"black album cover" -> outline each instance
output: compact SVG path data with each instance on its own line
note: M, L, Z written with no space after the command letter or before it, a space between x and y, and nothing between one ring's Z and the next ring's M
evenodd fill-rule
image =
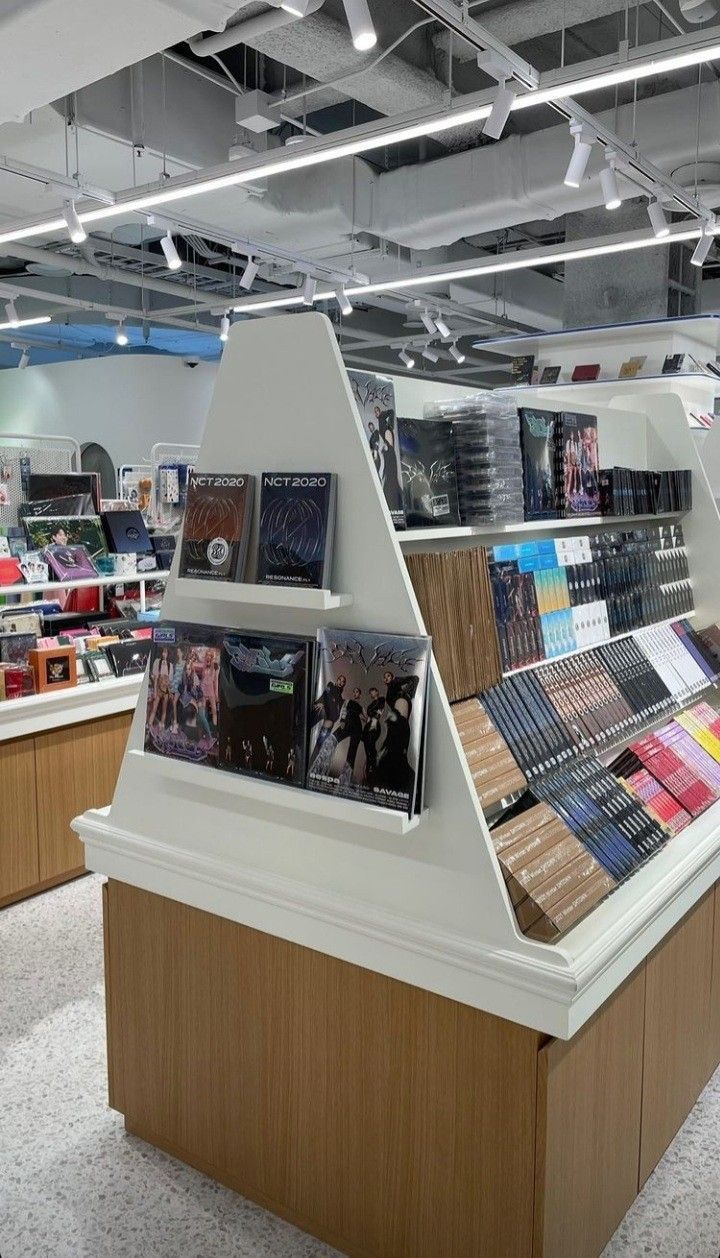
M403 494L407 527L456 526L460 524L454 442L451 420L426 420L398 417Z
M413 814L421 808L428 675L431 641L429 637L319 629L314 702L310 719L311 728L308 787L320 791Z
M30 472L27 481L27 500L33 502L56 498L80 496L90 498L90 509L81 513L92 514L99 509L99 500L96 495L97 485L95 474L87 472L83 473L63 472L40 473ZM72 514L69 512L59 511L52 514Z
M180 577L230 581L242 581L246 562L254 492L254 478L248 474L236 473L203 473L192 471L189 475L186 506L183 527L179 572Z
M314 646L313 640L292 635L233 633L226 630L222 646L220 676L219 768L301 787L305 784L308 704Z
M520 428L523 467L525 519L529 521L557 517L555 441L557 417L554 412L528 408L519 408Z
M333 473L285 473L267 472L262 474L259 530L257 583L316 588L328 588L330 583L337 491L337 476Z
M152 642L148 639L130 639L112 643L104 648L112 664L115 675L119 677L143 673L152 650Z
M382 485L386 501L395 528L404 529L406 525L403 503L399 444L393 383L389 378L351 370L348 374L354 398L357 405L369 445L373 461Z
M600 502L597 417L584 413L562 412L558 429L558 445L561 449L563 478L561 489L561 498L564 504L564 515L567 517L598 514Z
M137 509L102 512L101 519L110 552L115 554L124 553L132 553L143 554L152 552L152 544L142 514Z

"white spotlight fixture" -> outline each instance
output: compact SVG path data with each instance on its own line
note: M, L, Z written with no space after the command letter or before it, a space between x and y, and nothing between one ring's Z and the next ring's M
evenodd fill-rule
M599 173L605 208L609 211L619 208L622 203L619 191L615 170L615 152L606 151L606 164Z
M458 365L460 365L466 361L466 357L455 343L449 347L449 353Z
M177 270L181 268L182 262L171 233L168 229L166 234L161 240L161 247L169 270Z
M348 316L352 314L354 308L343 286L338 286L335 290L335 295L341 311L344 316Z
M574 146L564 180L565 187L579 188L584 178L593 145L596 137L585 127L577 122L570 125L570 132L574 140Z
M404 348L399 351L399 357L400 359L408 370L412 369L415 365L415 358Z
M119 346L127 346L129 339L124 327L124 320L121 319L118 324L114 342Z
M246 290L251 290L259 271L259 264L249 255L244 271L239 281L241 287Z
M360 52L368 51L374 47L377 42L377 36L366 0L343 0L347 20L353 44L356 50Z
M429 335L435 335L438 329L434 318L429 313L427 309L421 312L420 318Z
M30 351L27 346L23 347L13 344L12 348L21 349L21 355L17 365L20 370L23 370L27 368L30 362Z
M422 357L432 363L437 363L439 360L439 354L429 344L422 349Z
M303 304L310 307L314 304L317 287L317 282L316 278L308 274L305 278L303 286L303 292L302 296Z
M64 202L62 214L71 240L75 243L83 243L87 238L87 233L77 214L73 200Z
M439 334L444 338L450 338L452 334L448 325L441 314L435 317L435 326Z
M714 243L716 223L714 214L710 219L703 224L703 233L700 238L693 253L691 260L692 265L702 268Z
M5 305L5 309L7 320L10 326L18 326L20 322L14 298L10 300Z
M487 137L496 140L501 138L516 98L517 93L514 87L508 86L508 80L503 77L498 86L491 112L484 124L482 134Z
M226 342L228 339L230 327L230 320L229 315L226 313L222 316L220 325L219 338L222 342Z
M650 200L648 206L648 213L654 234L656 238L663 238L668 236L670 232L670 228L659 197Z

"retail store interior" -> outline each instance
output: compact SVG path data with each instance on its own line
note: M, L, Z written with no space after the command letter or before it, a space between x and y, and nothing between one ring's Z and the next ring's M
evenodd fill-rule
M641 1258L719 1258L720 1226L720 0L8 0L0 6L0 1019L0 1255L4 1258Z

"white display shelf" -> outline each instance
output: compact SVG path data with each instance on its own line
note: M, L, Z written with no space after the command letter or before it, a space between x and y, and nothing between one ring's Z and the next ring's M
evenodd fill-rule
M284 586L269 586L250 583L228 582L186 578L178 578L175 589L178 596L216 603L313 611L327 611L352 606L353 596L349 594L338 594L326 589L315 589Z
M621 633L579 648L536 661L502 673L503 678L511 677L527 671L533 671L554 663L586 653L594 649L627 639L644 629L655 629L670 625L695 616L695 610L691 609L683 614L644 626L639 626L635 629Z
M619 385L623 389L627 386L643 385L649 382L662 382L668 384L673 381L693 381L712 382L716 392L720 391L720 378L713 373L698 371L694 372L677 372L628 377L601 377L595 380L577 381L558 381L554 383L514 384L495 387L495 392L505 392L520 393L531 390L536 392L551 393L559 389L596 389L604 387L617 393Z
M340 801L293 791L292 809L277 799L248 798L247 782L218 770L209 789L166 776L162 757L138 755L144 740L144 705L140 700L110 811L91 810L73 823L86 845L86 864L95 871L555 1036L572 1037L720 876L720 809L717 805L687 829L556 944L543 944L521 935L436 664L432 660L427 717L425 811L417 820L410 843L385 830L359 826L316 812ZM335 541L335 580L355 601L332 616L338 634L375 627L402 635L423 633L423 621L402 554L402 534L395 534L331 325L322 314L310 312L301 321L288 314L234 325L223 354L198 461L199 469L234 466L241 448L247 471L259 474L282 454L284 467L331 466L338 474L342 494ZM717 558L720 547L720 518L677 392L669 387L621 408L593 403L608 464L692 470L694 507L683 524L699 624L720 617ZM170 619L200 606L181 595L172 575L163 608ZM286 608L274 613L284 632L309 632L307 617ZM207 624L222 626L224 609L208 601ZM313 389L297 391L296 380L312 378ZM247 619L261 622L261 610L247 607ZM638 517L622 517L629 528Z
M192 788L194 796L221 797L225 806L230 801L263 806L271 812L280 811L285 824L294 825L301 816L306 824L312 825L312 818L325 822L329 821L399 836L407 834L418 826L419 816L411 818L399 811L342 798L280 783L274 783L204 765L198 765L134 749L128 753L150 778L160 778L171 784L182 783Z
M88 682L75 687L55 692L45 692L20 699L0 702L0 742L16 739L51 729L85 722L121 712L134 710L144 677L140 674L92 683Z
M629 516L596 516L526 521L505 524L493 523L472 526L420 528L397 531L396 536L401 546L417 542L441 541L474 537L493 537L517 534L538 533L544 534L573 529L581 531L587 527L597 528L626 526L629 530L639 524L651 522L663 523L677 520L683 517L687 512L678 511L655 514L644 514Z
M42 583L32 584L22 582L10 585L0 586L0 596L34 594L41 596L48 590L59 590L86 589L119 585L145 584L153 582L166 582L170 574L168 570L157 570L153 572L121 576L116 575L108 576L98 574L95 578L78 580L54 581L50 580Z
M511 335L473 342L474 348L496 352L508 357L531 353L534 349L552 342L554 348L564 345L574 345L581 341L600 346L607 341L615 342L620 332L624 341L631 332L636 333L638 340L643 340L649 336L670 338L678 334L692 337L697 333L709 335L709 339L720 337L720 317L713 314L598 325L568 329L559 329L542 333ZM628 344L627 357L643 351Z

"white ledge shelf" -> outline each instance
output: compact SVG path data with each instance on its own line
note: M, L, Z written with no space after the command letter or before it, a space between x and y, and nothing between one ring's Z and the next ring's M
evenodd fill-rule
M396 536L401 546L416 542L439 541L477 537L495 537L508 535L537 533L544 534L573 529L582 531L586 528L608 527L613 528L622 526L629 530L640 524L652 522L659 523L677 521L685 515L685 510L661 513L617 516L595 516L548 519L510 523L492 523L469 526L406 529L397 531Z
M353 595L335 593L327 589L231 582L186 578L179 578L175 584L175 591L178 596L220 603L312 611L328 611L350 606L353 602Z
M156 582L165 583L170 575L169 570L156 570L152 572L119 576L115 575L110 576L100 575L94 578L78 580L50 581L34 584L21 582L10 585L0 586L0 596L34 594L41 596L49 590L85 589L118 585L146 584Z
M410 817L399 811L289 785L275 783L209 766L194 764L134 749L127 753L135 763L139 762L149 779L154 777L191 786L196 794L202 791L231 800L264 806L270 811L277 809L285 813L301 814L307 827L309 818L314 817L323 822L330 821L399 836L407 834L418 826L421 816Z
M683 614L646 625L637 627L630 631L623 632L578 648L549 657L541 659L517 668L503 672L503 678L511 677L524 672L541 668L559 661L583 654L595 649L621 641L645 630L660 628L669 625L694 617L696 613L694 608Z
M99 682L88 682L75 687L53 692L45 692L24 698L0 702L0 742L16 739L51 729L85 722L121 712L134 710L143 679L143 674L135 674L127 677L113 678Z

